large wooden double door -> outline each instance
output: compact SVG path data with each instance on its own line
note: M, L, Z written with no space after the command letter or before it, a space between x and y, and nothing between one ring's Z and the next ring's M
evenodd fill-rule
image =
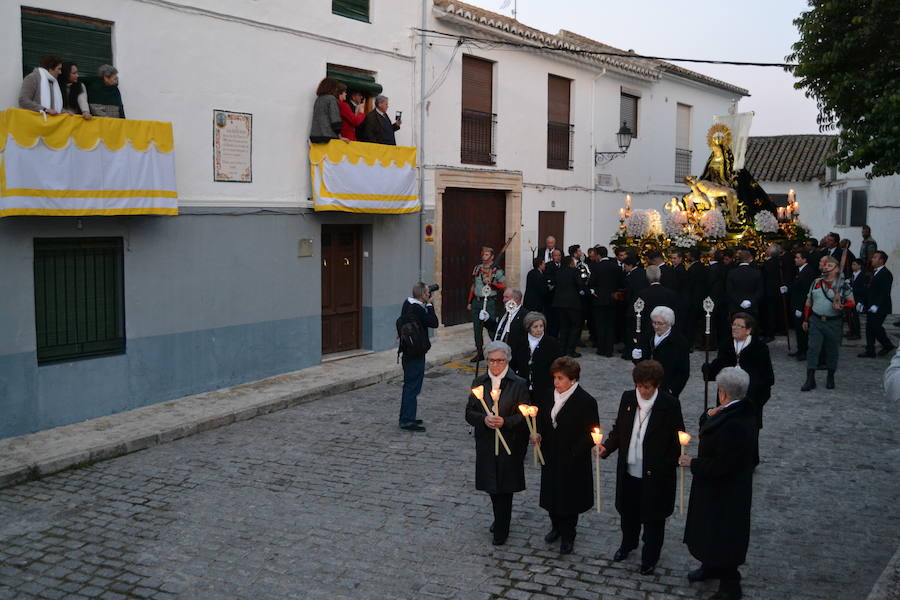
M322 308L322 354L328 354L356 349L360 347L361 314L361 232L359 226L341 226L323 225L321 238L322 282L321 300Z
M480 251L482 246L490 246L498 253L506 240L506 192L495 190L448 188L443 192L442 205L442 257L441 322L445 325L454 325L470 321L470 314L466 309L471 273L474 266L480 262Z

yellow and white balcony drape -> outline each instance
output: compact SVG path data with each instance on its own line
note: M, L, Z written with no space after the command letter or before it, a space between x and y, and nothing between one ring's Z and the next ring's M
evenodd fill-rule
M45 116L36 112L18 109L9 109L0 113L0 217L18 215L131 215L138 214L177 215L178 211L175 175L174 143L171 123L164 122L101 118L88 120L72 115Z
M413 213L421 210L416 188L416 148L367 143L333 140L326 144L310 144L310 163L314 205L315 211L338 211L358 213Z

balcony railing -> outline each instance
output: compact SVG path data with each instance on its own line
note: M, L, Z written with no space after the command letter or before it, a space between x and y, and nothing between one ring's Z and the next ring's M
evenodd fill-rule
M676 148L675 153L675 162L674 181L677 183L684 183L687 176L690 175L692 151L688 149L684 149Z
M556 122L548 121L547 146L547 168L556 169L573 170L573 148L574 128L574 124Z
M463 109L461 119L461 162L469 164L496 165L495 144L496 114L467 109Z

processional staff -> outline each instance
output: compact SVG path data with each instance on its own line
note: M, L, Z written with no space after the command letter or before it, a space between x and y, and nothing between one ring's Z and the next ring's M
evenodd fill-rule
M715 305L711 297L707 296L702 303L703 310L705 311L705 364L709 364L709 342L711 318L711 313L713 312ZM704 411L708 411L708 391L709 383L708 379L704 375Z

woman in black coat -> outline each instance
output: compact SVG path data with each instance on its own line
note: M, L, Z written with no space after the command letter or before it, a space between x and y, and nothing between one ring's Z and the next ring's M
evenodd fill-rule
M509 367L510 349L504 342L491 342L484 347L488 365L487 372L475 378L472 383L473 388L482 387L484 400L489 409L493 409L493 401L490 394L492 389L501 389L498 405L498 416L487 416L479 399L470 393L465 412L466 421L473 427L476 446L476 489L487 492L492 500L494 521L491 527L494 545L504 545L509 533L513 493L525 490L524 460L529 440L528 426L518 408L519 404L528 404L530 400L525 381L513 373ZM508 455L502 444L495 455L495 429L501 431L511 451Z
M538 433L533 436L533 442L540 443L545 460L541 473L540 506L548 511L553 529L544 537L548 544L561 538L560 554L568 554L573 551L578 515L589 510L593 505L593 481L591 459L593 444L591 432L599 423L598 407L594 398L578 385L580 366L576 361L568 357L561 357L552 364L551 369L554 379L555 390L552 396L545 397L539 406Z
M757 431L755 408L745 399L751 378L741 368L729 367L721 371L716 380L718 387L718 406L703 414L700 419L698 455L694 459L687 455L679 458L679 465L691 468L692 480L684 540L691 554L702 563L701 567L687 574L689 581L694 582L709 579L720 579L719 591L714 597L721 600L732 600L742 597L738 567L745 562L749 542L755 443L755 435Z
M682 334L674 329L675 321L675 314L672 308L664 306L657 306L652 311L650 317L651 330L644 334L640 348L632 350L632 358L636 363L643 360L653 360L659 362L664 370L664 374L660 389L677 398L685 387L690 375L689 344Z
M644 531L640 573L646 575L653 573L664 541L665 521L674 511L676 484L676 468L680 450L677 432L685 430L679 400L662 390L663 366L652 359L637 363L632 374L636 389L623 392L615 423L601 450L601 457L606 458L618 449L616 489L616 508L620 515L622 540L613 557L613 561L623 561L638 545L642 524Z
M774 373L768 348L755 334L755 320L747 313L738 312L731 317L732 343L721 343L716 360L703 366L704 381L713 381L723 368L738 366L751 376L747 398L754 407L758 429L763 427L763 408L771 396L771 388L774 384ZM758 431L757 433L756 465L758 463Z
M523 319L523 326L528 334L516 346L512 347L512 360L510 365L513 370L528 383L528 388L531 392L532 404L540 406L540 399L551 396L553 391L553 377L549 369L555 360L564 355L558 340L546 333L547 321L545 316L538 312L528 312Z

